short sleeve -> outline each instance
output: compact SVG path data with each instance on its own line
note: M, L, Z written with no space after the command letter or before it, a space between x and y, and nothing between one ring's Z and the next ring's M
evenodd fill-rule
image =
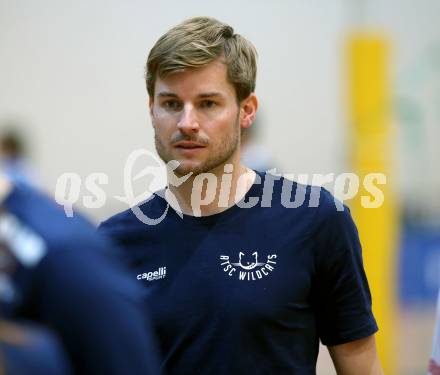
M361 246L357 230L347 206L341 211L338 210L330 193L326 191L318 209L317 218L317 225L315 233L316 245L317 285L316 284L317 325L320 338L322 343L329 346L342 344L367 337L375 333L378 329L371 307L372 301L367 279L363 266Z

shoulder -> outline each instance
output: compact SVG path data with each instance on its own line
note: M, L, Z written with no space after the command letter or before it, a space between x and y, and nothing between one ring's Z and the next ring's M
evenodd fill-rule
M292 176L287 175L279 176L268 173L260 176L265 187L261 188L263 196L271 189L267 188L272 184L273 188L272 207L280 207L277 211L281 210L283 215L287 215L296 223L300 222L303 223L307 233L316 240L322 237L332 237L346 233L357 235L357 230L352 218L349 208L329 191L321 186L307 184L303 184L294 180ZM270 180L274 180L273 184Z
M12 246L18 241L22 244L21 248L39 243L39 247L44 247L46 251L77 248L86 243L90 244L90 246L98 245L100 242L96 235L94 226L84 218L76 213L72 216L68 216L60 205L44 193L25 185L17 184L6 199L3 204L6 210L3 227L12 227L17 234L10 240L14 240Z
M312 206L316 206L315 223L319 226L330 224L335 224L342 223L351 217L350 209L344 203L339 200L330 192L326 189L322 187L317 187L313 186L311 189L310 201L312 202Z
M265 173L258 173L258 181L262 186L261 191L263 196L262 203L270 199L273 205L277 204L287 208L293 208L302 209L302 213L307 212L313 215L313 220L319 222L327 220L338 215L344 215L350 212L348 208L330 192L322 186L313 185L300 183L294 179L295 175L279 175L273 174L269 171Z

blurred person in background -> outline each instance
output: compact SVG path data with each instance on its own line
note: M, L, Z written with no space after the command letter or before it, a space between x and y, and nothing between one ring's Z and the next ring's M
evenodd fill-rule
M0 131L0 171L12 180L22 182L33 185L37 183L35 173L33 173L26 160L26 149L25 140L21 133L16 130L10 125L2 127Z
M243 130L241 136L241 163L252 169L260 171L267 171L271 169L275 168L274 162L272 157L269 152L259 141L258 136L258 132L261 126L259 117L257 117L251 127Z
M20 340L11 340L11 325L0 324L0 353L6 369L28 367L28 372L11 371L10 374L33 373L43 373L46 365L53 369L46 374L59 374L68 373L68 365L63 357L68 358L74 374L157 374L158 370L154 344L148 318L143 305L142 292L119 263L117 250L97 234L94 227L81 217L67 218L62 208L54 202L27 185L12 181L0 175L0 317L16 325L15 336L22 336ZM34 328L28 322L45 327L44 329Z
M337 212L334 199L328 191L322 189L318 206L308 206L312 189L270 174L257 172L240 163L240 133L252 125L259 104L255 95L256 52L252 44L227 25L211 18L196 17L179 24L160 37L148 55L146 75L150 114L155 134L156 151L165 162L178 161L178 166L169 163L167 189L154 195L135 210L126 210L102 223L99 229L126 250L125 255L133 274L146 291L162 356L162 368L169 374L315 374L320 339L328 347L339 375L379 375L383 373L377 355L374 336L377 326L371 310L371 297L363 266L357 231L347 207ZM283 184L305 192L305 204L289 209L280 202ZM207 190L205 176L215 180L214 198L207 203L202 196ZM139 211L149 218L162 218L153 225L143 224ZM217 182L229 181L224 193ZM270 202L263 203L270 196Z
M57 335L45 327L35 325L28 323L14 323L4 320L0 320L0 375L69 375L73 374L68 357Z

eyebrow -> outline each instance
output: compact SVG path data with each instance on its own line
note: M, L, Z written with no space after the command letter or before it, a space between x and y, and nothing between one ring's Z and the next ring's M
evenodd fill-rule
M158 92L158 97L173 97L177 98L178 96L175 94L171 92L160 92L159 94Z
M205 98L218 97L222 97L223 95L219 92L207 92L198 95L198 98ZM163 91L158 93L158 97L168 97L179 98L177 97L179 96L172 92Z
M222 97L223 95L221 93L217 92L206 92L208 93L203 93L197 96L200 98L215 97Z

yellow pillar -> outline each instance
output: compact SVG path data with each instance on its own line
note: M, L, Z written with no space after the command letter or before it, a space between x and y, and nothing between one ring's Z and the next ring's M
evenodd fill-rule
M379 326L379 332L376 337L379 355L386 375L396 375L395 350L394 341L395 337L396 305L395 279L397 235L398 221L395 196L393 186L394 182L392 160L391 109L389 71L389 45L383 37L361 33L352 37L349 42L348 55L350 121L352 125L350 129L350 152L353 171L359 175L362 186L358 195L352 202L351 209L358 228L363 250L364 262L371 289L373 300L373 310ZM386 185L378 185L384 194L383 204L377 208L366 208L361 199L362 196L372 196L364 188L362 182L368 173L383 173L386 177Z

